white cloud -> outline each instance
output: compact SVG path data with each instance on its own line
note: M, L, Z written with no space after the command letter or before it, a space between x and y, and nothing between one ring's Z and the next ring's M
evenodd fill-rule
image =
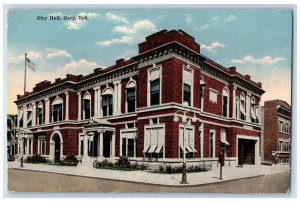
M220 17L218 16L213 16L211 20L214 21L215 21L215 22L220 20Z
M87 16L89 20L84 20L78 20L78 18L75 20L70 20L66 22L66 25L67 29L73 29L78 30L88 23L88 21L93 18L97 17L99 15L96 13L90 13L82 12L77 15L78 16Z
M117 22L128 23L128 21L125 17L121 17L109 12L105 14L105 15L108 20Z
M52 12L54 13L50 13L49 16L62 16L64 14L61 12Z
M66 64L62 67L63 70L70 73L71 72L78 71L76 70L91 68L95 68L97 67L97 63L95 62L89 61L85 59L81 59L77 61L74 60Z
M109 46L113 44L122 43L127 44L131 44L135 41L137 41L141 40L148 34L157 31L156 25L151 21L149 20L140 20L135 22L132 26L118 26L114 27L112 31L124 34L125 35L120 38L115 38L107 40L96 42L97 45L102 46Z
M185 18L186 23L190 24L191 23L193 22L193 19L191 15L187 15Z
M95 44L97 44L101 46L109 46L115 43L120 43L131 44L133 41L132 37L126 36L121 37L123 38L115 38L110 40L100 41Z
M232 14L231 14L227 16L222 19L227 22L231 22L237 20L237 19L236 15Z
M58 51L51 52L46 55L47 58L62 57L66 57L70 58L72 57L71 54L64 50L56 50Z
M226 45L219 42L213 42L209 45L201 44L201 48L204 49L205 49L210 52L216 52L215 49L218 48L224 48Z
M281 61L283 61L286 59L279 57L273 58L270 56L265 56L261 58L255 58L249 54L241 59L232 59L231 62L237 64L245 64L250 63L250 64L267 65L272 65Z
M132 25L134 26L118 26L114 27L113 31L125 34L132 34L136 33L140 31L148 30L153 31L157 31L156 25L151 21L149 20L139 20Z

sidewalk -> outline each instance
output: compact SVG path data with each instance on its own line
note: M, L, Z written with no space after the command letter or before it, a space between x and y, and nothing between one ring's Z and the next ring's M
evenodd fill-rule
M145 171L124 171L120 170L98 169L93 168L90 166L86 166L78 165L77 167L69 166L48 165L42 164L32 164L24 163L24 167L20 168L20 162L8 162L8 168L15 168L19 169L49 172L79 176L106 179L123 180L121 181L137 182L151 184L165 185L172 186L185 186L198 185L212 183L216 183L224 181L258 176L267 175L278 173L286 172L290 171L289 165L284 164L280 165L269 166L263 165L245 165L241 168L233 165L230 167L227 166L223 167L223 180L219 180L220 169L216 167L213 167L212 171L193 173L187 173L187 177L188 185L181 185L180 183L182 174L168 174L152 173Z

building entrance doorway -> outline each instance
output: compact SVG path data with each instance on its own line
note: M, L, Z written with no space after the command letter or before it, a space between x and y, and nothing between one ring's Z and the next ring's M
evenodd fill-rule
M239 165L246 164L255 164L255 148L256 140L240 139L238 139L238 163Z
M54 144L54 162L58 162L60 161L61 147L61 142L60 138L58 134L55 134L53 138Z
M111 134L107 133L104 133L103 138L103 156L106 158L110 158L111 154L111 136L112 138Z

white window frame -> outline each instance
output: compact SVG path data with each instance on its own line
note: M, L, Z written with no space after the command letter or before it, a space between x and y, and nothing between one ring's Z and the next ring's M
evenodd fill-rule
M51 113L52 123L56 123L61 122L64 120L64 102L62 98L58 96L52 101L51 106ZM54 122L53 110L53 106L57 104L62 104L62 120L60 121Z
M191 145L190 140L192 139L192 144L193 148L197 148L195 146L195 126L193 125L186 125L185 130L186 131L183 131L185 134L185 140L187 140L187 142L185 142L185 147L189 146ZM178 142L179 146L179 159L180 157L180 147L183 146L183 142L182 141L182 146L181 144L181 135L183 136L183 134L181 134L181 128L183 130L184 130L184 124L179 124L179 138ZM186 132L189 130L192 131L191 134L189 132L188 137ZM190 136L192 133L192 137L191 139ZM192 153L194 153L194 154L198 151L196 151ZM183 138L182 140L183 141Z
M151 93L150 91L152 78L151 76L151 72L159 71L159 77L158 77L160 80L160 90L159 105L163 104L162 103L162 78L163 80L162 73L162 67L161 63L160 65L153 64L152 67L148 68L147 75L148 73L147 80L148 80L147 83L147 106L150 107L151 107ZM155 80L154 78L153 80Z
M214 89L210 88L209 89L209 102L217 104L218 102L218 91ZM214 99L213 95L214 97L215 95L215 101ZM215 94L212 94L213 93Z
M46 139L43 135L43 137L38 137L38 154L41 155L46 155ZM41 142L44 142L45 144L44 150L42 153L42 147Z
M123 156L122 143L124 137L126 140L126 157L131 158L136 158L137 156L136 157L137 140L137 128L124 128L126 129L121 129L120 132L120 140L119 144L120 142L119 156ZM134 139L134 156L132 157L128 157L128 139Z
M114 95L114 90L110 87L107 86L102 92L101 97L101 106L100 106L102 114L102 117L104 117L103 109L102 110L103 101L103 97L106 95L112 95L112 115L109 115L109 106L106 107L108 107L107 113L107 116L104 116L106 117L113 116L114 114L114 109L115 111L114 106L115 108L114 104L115 106L114 100L115 102L114 98L115 100ZM109 105L109 103L107 104Z
M194 94L193 96L194 88L194 71L192 67L188 64L189 65L183 65L182 68L182 105L184 102L184 84L186 84L190 86L190 91L191 95L190 106L193 107L194 105L193 100L194 102Z
M90 100L90 119L92 116L92 100L91 93L87 91L86 92L83 97L82 100L82 108L83 118L82 116L83 120L86 120L85 117L84 101L85 100Z
M203 150L204 134L204 123L202 122L200 123L199 132L199 142L200 146L199 151L200 153L199 158L202 159L203 159Z
M126 113L128 113L128 109L127 94L127 89L135 88L135 111L133 112L129 112L132 113L136 112L137 104L137 88L136 81L134 79L130 78L130 79L126 85L126 94L125 105L125 109Z
M209 158L213 158L216 158L215 153L216 155L216 130L214 129L210 129L209 136ZM213 153L212 157L211 156L211 148L210 150L211 146L211 133L213 133Z
M44 115L43 112L44 114L43 105L41 101L40 101L37 108L37 124L35 125L43 125L43 119ZM42 117L41 124L39 124L40 122L38 114L39 109L42 109Z
M222 94L222 117L224 117L223 114L223 107L224 103L223 96L226 96L227 98L227 111L226 118L229 118L229 108L230 102L229 104L230 99L229 95L229 91L227 87L227 86L223 89Z
M144 129L144 150L147 144L146 143L147 136L146 138L147 132L147 130L153 131L151 130L157 130L162 129L163 136L162 140L163 144L163 157L159 159L165 159L165 144L166 146L165 139L165 125L164 123L162 124L158 124L145 126ZM150 146L151 144L151 137L150 138ZM157 144L158 146L158 141ZM145 157L145 152L144 155ZM150 134L151 135L151 131Z

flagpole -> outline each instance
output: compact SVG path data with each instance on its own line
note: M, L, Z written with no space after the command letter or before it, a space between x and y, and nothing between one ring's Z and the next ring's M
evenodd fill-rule
M27 57L27 53L25 53L25 68L24 81L24 95L26 91L26 65Z

